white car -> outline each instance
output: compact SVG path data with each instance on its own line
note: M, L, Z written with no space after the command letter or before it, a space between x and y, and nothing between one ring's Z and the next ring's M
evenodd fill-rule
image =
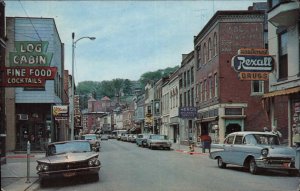
M217 147L221 149L210 153L210 158L217 160L218 167L225 168L227 164L232 164L245 167L247 169L253 174L257 174L261 169L275 169L288 171L291 174L298 174L298 170L295 168L295 164L296 150L290 147L282 146L280 144L278 136L270 132L251 132L246 131L242 132L235 132L228 135L225 140L223 144L219 144Z
M168 141L168 136L164 135L151 134L147 139L147 144L148 148L152 149L157 148L166 149L170 150L172 145L171 141L169 139Z

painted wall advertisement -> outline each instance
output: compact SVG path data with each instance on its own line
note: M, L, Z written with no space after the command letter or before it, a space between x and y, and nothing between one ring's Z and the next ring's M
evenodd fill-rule
M9 52L9 63L10 67L2 67L0 72L3 72L3 77L2 81L1 86L10 87L44 87L46 80L54 80L57 71L57 67L50 67L51 62L53 53L47 53L47 49L49 43L44 41L40 42L41 41L15 41L15 52Z

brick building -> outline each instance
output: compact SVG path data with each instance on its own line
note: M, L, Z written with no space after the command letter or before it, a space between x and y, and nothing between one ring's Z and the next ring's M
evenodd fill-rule
M217 11L197 36L194 37L194 44L196 75L196 105L198 108L198 115L196 123L198 136L202 134L210 134L214 142L219 142L223 140L227 134L236 131L252 130L261 131L263 127L269 124L268 118L266 113L262 106L261 99L268 85L266 81L241 81L238 75L231 66L231 60L233 56L237 55L239 49L244 48L265 48L264 30L265 16L265 11L246 10L244 11Z

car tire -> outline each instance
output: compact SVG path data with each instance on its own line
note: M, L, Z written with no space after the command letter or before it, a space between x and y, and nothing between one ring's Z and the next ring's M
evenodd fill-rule
M217 163L219 168L226 168L226 163L224 163L221 157L218 157L217 159Z
M256 175L254 174L258 174L259 168L257 166L254 158L251 158L249 162L249 171L250 173Z

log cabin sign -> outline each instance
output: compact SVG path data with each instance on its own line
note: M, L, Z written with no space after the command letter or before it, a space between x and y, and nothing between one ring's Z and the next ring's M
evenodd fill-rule
M15 41L15 47L14 51L9 52L9 67L1 67L0 69L2 78L0 84L0 86L9 87L44 87L46 80L54 80L57 72L57 67L50 67L53 53L48 53L47 50L49 42L45 41Z
M240 80L268 80L268 74L273 71L274 67L274 61L273 57L267 54L267 50L265 49L240 49L237 55L232 58L232 67L235 71L239 73L239 76Z

